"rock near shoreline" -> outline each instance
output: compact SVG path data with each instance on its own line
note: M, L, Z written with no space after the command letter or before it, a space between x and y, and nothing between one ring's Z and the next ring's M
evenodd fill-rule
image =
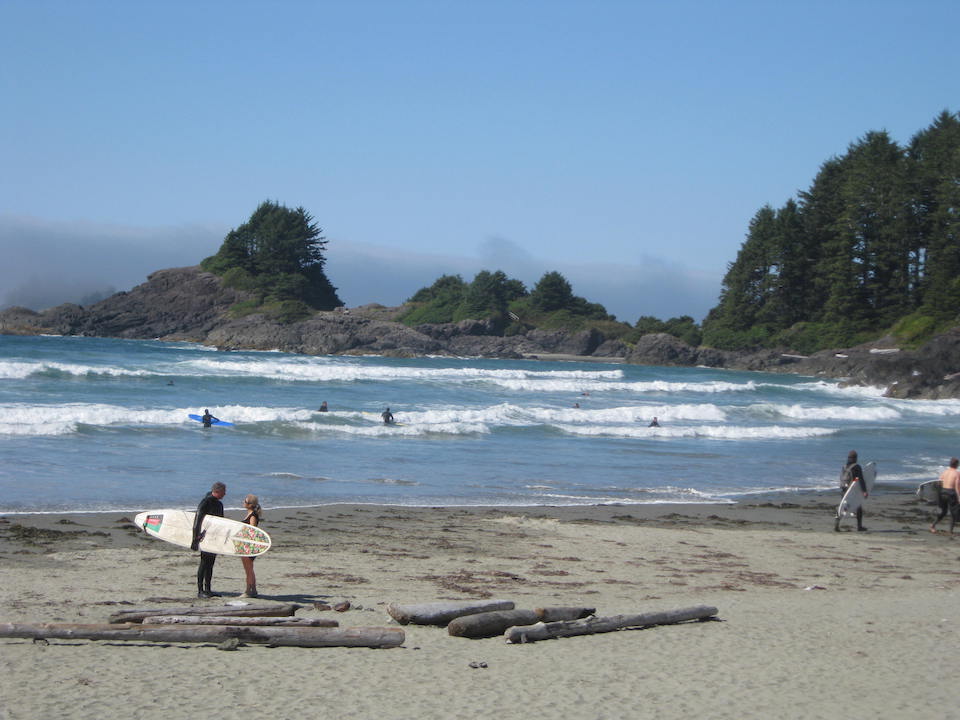
M560 356L664 366L696 366L789 373L837 378L852 384L881 386L889 396L901 398L960 398L960 328L936 337L917 351L903 350L882 341L849 349L824 351L808 356L786 351L733 352L694 346L663 333L643 335L632 348L595 330L576 332L534 329L522 334L501 337L489 322L475 320L410 327L395 321L402 309L371 305L318 313L303 321L284 325L261 313L233 317L228 310L237 303L252 297L244 292L223 287L218 277L194 267L164 269L151 274L145 283L85 308L70 303L39 312L15 307L0 312L0 334L52 334L200 342L223 350L256 349L308 354L374 354L403 357L438 355L510 358Z

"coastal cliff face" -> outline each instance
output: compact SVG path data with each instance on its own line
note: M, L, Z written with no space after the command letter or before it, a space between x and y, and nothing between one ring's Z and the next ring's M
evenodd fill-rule
M146 283L85 308L70 303L40 312L14 307L0 312L0 334L50 334L193 341L227 349L277 350L307 354L375 354L399 356L441 355L513 358L544 356L580 356L599 360L622 359L627 363L672 366L703 366L841 378L852 384L883 386L889 396L905 398L960 398L960 328L937 337L915 352L881 343L802 356L788 351L730 352L691 346L668 334L647 334L632 347L593 330L574 333L534 329L524 334L500 337L488 322L472 320L411 328L395 321L401 309L372 305L319 313L306 320L284 325L260 313L231 318L228 309L251 296L222 286L218 277L194 267L160 270L150 275Z

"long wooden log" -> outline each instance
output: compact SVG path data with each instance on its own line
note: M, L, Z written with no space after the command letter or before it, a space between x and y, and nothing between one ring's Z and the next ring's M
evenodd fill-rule
M44 639L72 639L180 643L221 643L232 639L245 643L275 646L316 647L357 647L386 648L400 646L405 640L405 632L399 628L377 627L332 628L312 627L150 625L129 623L125 624L20 623L0 623L0 637Z
M447 626L448 635L471 638L488 638L503 634L508 628L519 625L527 625L537 622L538 617L535 611L514 609L479 613L458 617L451 620Z
M412 624L444 626L457 617L485 612L514 609L513 601L495 600L481 601L445 601L417 604L400 604L392 603L387 606L387 612L398 622L402 624L414 623Z
M339 623L335 620L322 618L280 617L244 617L222 616L192 615L158 615L145 617L142 622L146 624L168 625L172 624L195 625L241 625L245 626L318 627L338 627Z
M544 608L536 608L535 612L539 621L546 622L553 622L567 620L575 620L585 618L596 613L596 608L574 607L546 607Z
M671 611L655 612L633 615L620 615L604 617L595 617L578 620L551 622L509 628L505 633L506 640L511 643L522 643L555 638L609 632L632 627L646 627L658 625L672 624L694 620L703 620L717 615L717 608L709 606L696 606Z
M160 615L212 615L238 617L278 617L291 616L303 606L295 603L286 604L267 604L199 606L148 608L131 609L119 611L109 616L109 623L141 622L146 617Z

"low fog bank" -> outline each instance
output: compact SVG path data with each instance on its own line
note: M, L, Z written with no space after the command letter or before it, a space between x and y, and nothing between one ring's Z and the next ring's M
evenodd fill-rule
M641 256L632 263L583 263L572 265L531 257L516 243L496 238L481 243L473 256L419 254L328 237L326 270L342 301L350 307L371 303L396 306L444 274L459 274L469 282L479 270L499 270L524 282L530 290L545 272L557 270L569 280L576 294L603 305L621 321L633 323L643 314L665 319L688 314L699 322L717 301L721 275L709 276L656 257ZM56 223L0 216L0 250L5 260L0 266L0 308L17 305L40 310L67 302L88 305L144 282L149 274L160 269L195 265L218 249L228 228L198 226L138 228L82 223Z

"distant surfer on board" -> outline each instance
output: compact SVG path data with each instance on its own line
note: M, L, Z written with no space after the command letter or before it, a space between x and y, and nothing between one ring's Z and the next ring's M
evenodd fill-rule
M858 461L858 455L855 450L851 450L848 454L847 461L842 469L840 479L841 493L841 497L845 494L848 488L855 482L859 482L864 498L868 498L868 492L862 469ZM857 527L857 531L865 531L868 529L863 526L863 509L861 505L856 511Z
M936 525L949 512L951 517L949 534L953 535L954 527L960 514L960 496L960 472L958 468L960 464L960 459L955 457L950 459L949 466L940 474L940 487L938 504L940 512L938 517L933 522L930 527L931 532L936 533Z
M190 550L198 550L199 544L203 537L202 525L205 515L224 516L224 509L221 501L226 493L226 485L221 482L214 482L210 490L199 503L196 513L193 529L193 541ZM198 598L220 597L220 593L214 593L211 588L213 568L216 558L216 554L201 551L197 576Z
M388 406L382 414L381 412L381 416L384 424L387 425L393 424L395 422L393 414L391 412Z
M211 414L210 415L209 409L205 409L201 419L203 426L207 428L211 427L213 423L220 420Z

